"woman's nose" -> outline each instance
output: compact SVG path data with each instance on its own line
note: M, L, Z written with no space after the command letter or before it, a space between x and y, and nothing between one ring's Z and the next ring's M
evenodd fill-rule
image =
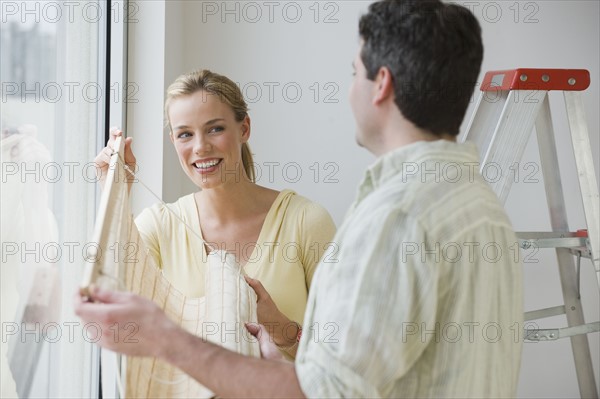
M210 142L206 136L201 134L197 134L195 138L196 138L195 142L194 143L194 153L196 154L200 154L209 152L212 148Z

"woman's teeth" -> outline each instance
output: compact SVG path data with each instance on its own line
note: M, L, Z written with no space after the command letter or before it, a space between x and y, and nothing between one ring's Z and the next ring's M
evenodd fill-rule
M207 169L217 165L221 160L211 160L213 161L202 162L198 162L194 163L194 166L199 169Z

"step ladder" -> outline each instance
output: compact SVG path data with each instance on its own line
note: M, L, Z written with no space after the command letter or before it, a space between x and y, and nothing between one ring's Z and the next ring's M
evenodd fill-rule
M516 233L522 248L556 248L559 272L565 305L528 312L524 316L525 321L565 314L569 326L565 328L526 330L524 336L525 342L549 341L570 336L581 397L598 397L587 336L588 333L600 331L600 322L585 324L580 298L579 283L581 257L590 259L594 266L600 287L600 201L584 110L580 92L590 86L590 76L588 70L572 69L521 69L486 72L473 116L463 139L477 143L480 156L480 172L493 163L495 169L503 172L502 177L489 183L503 204L506 200L515 176L514 165L520 161L534 127L536 131L547 201L549 209L552 232L530 232ZM587 228L573 232L569 230L551 116L548 94L551 90L563 92L565 100Z

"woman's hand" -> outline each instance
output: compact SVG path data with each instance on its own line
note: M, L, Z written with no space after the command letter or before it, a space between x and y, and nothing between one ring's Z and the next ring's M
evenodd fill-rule
M297 342L297 338L300 327L296 322L292 321L280 312L273 300L260 281L249 277L245 276L246 281L253 289L257 296L257 310L258 322L264 326L268 331L276 345L283 349L295 347Z
M247 323L245 326L250 333L258 340L261 354L261 358L265 359L274 360L285 360L283 356L280 352L277 347L274 343L266 328L262 324Z
M115 128L111 128L110 133L110 137L106 147L103 148L94 160L101 188L104 187L105 180L107 175L110 159L113 153L113 148L117 137L121 137L123 133L120 129ZM124 154L123 159L125 163L132 171L136 172L136 159L131 148L132 138L126 138L125 141ZM127 173L128 188L131 189L131 185L134 179L134 177L129 173Z

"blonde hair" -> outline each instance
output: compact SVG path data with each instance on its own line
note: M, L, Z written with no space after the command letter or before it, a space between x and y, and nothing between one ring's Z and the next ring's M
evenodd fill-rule
M248 107L238 86L231 80L225 76L206 70L199 70L179 76L167 89L167 97L165 103L165 124L172 133L172 128L168 116L168 110L169 106L174 99L193 94L198 91L204 91L210 94L218 96L221 101L231 107L234 113L235 120L239 122L243 121L248 114ZM253 157L247 142L242 144L242 148L241 152L243 168L250 181L255 182L255 173Z

